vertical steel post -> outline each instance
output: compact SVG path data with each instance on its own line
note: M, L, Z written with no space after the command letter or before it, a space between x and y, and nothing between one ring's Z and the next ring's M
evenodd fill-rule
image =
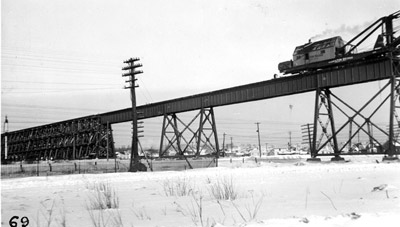
M166 128L166 124L165 126L166 122L167 114L164 114L162 128L161 134L160 145L159 152L159 156L160 158L163 154L164 153L163 148L164 137Z
M390 105L389 124L389 149L387 153L388 153L389 158L394 158L395 150L396 149L394 145L394 121L395 101L395 82L396 82L394 73L393 72L393 66L392 53L390 53L391 64L390 71L390 97Z
M75 122L72 122L71 125L72 134L73 138L73 155L72 159L75 160L76 158L76 131L74 125L75 127Z
M367 129L369 142L370 148L373 148L374 144L373 146L373 129L370 119L366 119L368 120L367 123Z
M396 147L394 143L394 122L395 100L395 89L396 77L394 73L393 67L394 67L393 57L393 53L389 51L389 56L391 65L390 70L390 105L389 126L389 147L387 152L388 156L384 158L391 160L394 159L398 159L396 155L395 157L396 151ZM390 16L385 18L384 20L386 31L386 44L389 45L392 43L393 39L393 17L392 15Z
M333 139L334 147L335 158L339 158L340 152L338 146L337 138L336 134L335 125L333 114L331 98L331 91L328 89L326 89L325 92L326 98L327 96L328 106L328 114L331 125L331 130Z
M211 106L210 111L212 119L212 129L214 134L216 150L216 166L218 167L219 150L219 144L217 131L215 118L213 109Z
M5 160L7 160L8 152L8 141L7 134L9 133L5 132L4 139L5 153Z
M107 163L109 160L109 121L107 121L106 130L106 137L107 135L106 140L106 145L107 143L106 147L107 145L106 149L107 155L106 153L107 159Z
M390 17L386 17L384 18L385 28L386 44L389 45L393 42L393 16L388 16Z
M201 112L200 116L199 127L197 140L196 153L196 157L198 154L199 156L201 152L200 149L201 141L201 137L203 130L203 118L205 113L204 108L201 108L200 112Z
M353 138L352 132L352 128L353 124L352 119L350 119L349 128L349 149L348 147L349 152L351 152L352 146L352 136Z
M316 91L315 101L314 118L313 138L311 153L311 157L314 158L316 158L317 152L317 146L316 148L317 142L317 127L318 129L317 123L319 115L319 102L321 90L318 87Z
M176 138L177 147L179 155L184 155L183 151L182 153L181 144L181 133L179 131L178 127L177 118L176 114L172 114L172 117L174 126L174 130Z

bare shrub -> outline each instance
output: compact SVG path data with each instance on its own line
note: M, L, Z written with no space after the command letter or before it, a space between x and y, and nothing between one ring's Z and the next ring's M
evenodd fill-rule
M116 194L115 190L113 189L109 183L100 182L96 183L96 182L88 186L88 188L92 189L93 194L89 195L89 201L87 204L87 208L91 210L102 210L106 209L119 208L119 199Z
M193 199L195 203L195 206L191 200L191 206L188 206L188 213L190 214L192 221L196 226L197 224L197 222L200 221L202 226L204 226L203 223L203 207L202 200L203 198L201 194L198 199L193 194Z
M132 209L131 209L135 215L139 220L151 220L150 216L148 215L146 211L145 206L135 209L134 204L132 204Z
M65 208L63 202L62 203L62 207L58 209L59 203L56 199L51 200L47 199L45 200L40 202L40 203L42 207L41 208L37 210L37 213L36 226L45 226L49 227L54 225L52 224L57 221L60 226L65 227L67 222L66 221L66 215ZM44 221L43 225L40 221ZM51 202L50 204L46 202ZM55 212L58 211L58 214Z
M105 220L104 210L96 210L88 209L88 206L87 208L90 218L91 222L94 227L106 227L108 223L108 218Z
M60 216L59 223L62 227L66 227L66 222L67 224L66 219L66 215L65 208L64 206L61 210L60 208Z
M123 226L121 216L118 210L108 210L111 209L115 209L119 208L119 199L115 191L109 183L99 182L92 183L88 183L84 186L92 192L88 197L88 201L86 201L86 208L89 214L91 222L94 227L106 227L108 226L119 227Z
M118 209L117 209L113 211L112 210L112 214L110 214L111 224L112 227L123 227L122 218L120 213Z
M210 195L214 198L218 200L235 200L238 196L238 190L233 180L232 175L230 178L226 177L225 177L221 179L219 178L214 182L210 184L209 189Z
M166 196L187 196L193 193L195 187L193 183L187 178L186 177L182 177L182 178L179 177L173 180L169 179L164 180L163 183L163 189Z
M40 203L42 207L37 213L37 226L47 226L47 227L51 226L52 223L54 219L54 215L56 202L57 201L53 200L51 206L47 207L43 200L41 203L40 201ZM39 213L41 213L43 218L45 222L44 225L41 225L40 222L40 218L41 220Z
M245 209L247 213L247 217L249 217L246 219L244 214L243 213L233 201L232 202L231 200L232 204L243 220L244 222L248 222L253 220L256 219L258 213L261 206L263 202L263 197L262 197L258 200L257 204L254 200L254 198L252 198L252 202L251 204L247 204L245 205Z
M177 212L183 213L181 214L186 217L186 214L190 215L192 222L197 226L199 221L201 225L203 227L215 226L215 222L214 220L212 221L209 217L205 218L204 215L203 210L204 212L203 203L203 196L201 193L197 198L195 194L192 194L192 199L190 203L190 207L188 204L187 209L183 209L178 203L174 202L174 203L177 207Z
M122 219L121 216L120 212L116 209L117 210L92 210L87 208L87 210L89 214L91 222L94 227L123 227Z

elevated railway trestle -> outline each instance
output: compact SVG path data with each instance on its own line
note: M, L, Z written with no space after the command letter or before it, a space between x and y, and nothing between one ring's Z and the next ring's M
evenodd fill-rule
M333 88L375 81L385 80L389 82L382 88L390 91L389 99L385 96L385 102L391 101L390 110L386 111L392 120L385 134L387 138L383 141L375 139L384 148L391 137L394 145L397 141L393 126L398 123L395 118L396 109L400 107L398 103L399 77L400 66L398 58L390 58L385 55L378 58L349 63L318 71L264 81L161 102L138 106L137 111L143 114L138 115L138 120L164 116L163 131L162 137L164 141L168 141L165 137L169 135L175 136L174 140L171 136L167 146L175 145L177 157L192 155L193 150L196 156L202 150L197 143L203 145L213 143L214 146L205 146L217 149L212 153L217 154L218 146L216 123L213 108L223 106L309 92L316 92L315 122L311 128L313 137L310 141L314 144L320 132L318 117L322 121L323 116L333 119L333 114L327 115L326 107L332 110L337 104L331 100L337 97L332 91ZM6 133L2 133L2 160L41 159L75 159L91 157L105 158L114 156L112 129L112 124L132 121L132 108L124 109L50 124ZM328 132L325 142L318 143L318 146L309 146L312 148L311 157L326 155L336 156L344 154L344 150L339 147L330 153L321 152L327 141L334 144L334 137L341 131L343 126L337 126L335 122L331 120L329 124L333 123L337 129L331 130L326 127L322 132ZM199 128L189 130L189 126L193 126L196 117L186 125L180 121L176 114L198 110L197 118L203 117L199 124ZM363 116L362 108L349 115L347 125L363 125L352 120L357 116L365 119L364 125L377 126L368 120L370 116ZM378 152L393 157L399 154L395 147L388 147ZM161 157L170 156L161 142L160 153ZM190 139L182 139L185 132L193 133ZM201 134L210 128L212 129L212 136ZM181 144L180 151L176 146L177 142ZM358 131L368 131L368 129L359 129ZM178 122L184 127L177 127ZM374 105L368 101L367 105ZM194 140L195 146L191 145ZM321 102L323 106L319 108ZM381 108L381 103L377 108Z
M171 149L175 151L175 157L200 156L203 148L215 149L211 153L217 157L219 153L218 139L213 108L222 106L268 99L309 92L316 92L315 98L314 121L312 125L308 125L307 132L313 137L309 139L312 160L323 155L333 156L333 160L341 160L340 155L351 154L354 137L361 132L367 134L372 148L370 153L377 154L384 154L387 159L395 159L399 153L400 142L397 137L400 124L396 110L400 107L398 98L400 90L399 80L400 74L400 37L394 37L393 20L400 17L399 11L377 21L349 42L343 48L355 41L361 39L355 46L359 45L368 37L382 27L382 33L378 38L374 50L357 54L352 52L353 48L348 51L343 50L344 55L337 58L303 65L291 70L291 75L264 81L145 105L137 106L136 111L141 114L137 116L137 120L159 117L164 117L159 154L161 158L170 156ZM94 157L103 158L115 156L111 124L133 121L133 107L119 110L16 131L3 133L1 137L1 158L3 163L8 160L69 159L76 159ZM333 88L382 80L388 80L387 84L359 109L357 110L334 94ZM372 120L378 110L382 110L388 101L389 110L384 110L388 117L388 131L384 129ZM196 110L200 112L187 125L178 118L177 114ZM345 123L339 126L336 121L337 113L342 113L347 119ZM338 135L346 129L349 129L347 141L339 141ZM200 118L197 129L190 129L196 118ZM371 113L365 113L366 108L373 106L377 107ZM383 101L376 105L376 96L384 96ZM373 130L380 132L384 137L377 138ZM323 151L327 146L331 146L329 152ZM385 89L390 91L387 96L383 93ZM186 139L186 134L190 134L190 139ZM343 105L351 114L347 113ZM164 148L164 140L167 144ZM181 129L178 124L183 125Z
M92 158L110 158L114 157L113 137L112 133L111 126L107 124L102 124L100 116L91 116L52 124L11 132L2 133L1 158L3 163L12 161L31 160L66 160Z
M398 133L394 132L399 130L400 120L396 111L400 107L399 102L400 83L398 77L398 72L396 76L392 78L359 109L356 109L333 93L329 88L317 89L315 101L315 112L312 130L313 135L310 139L311 160L319 160L316 156L335 156L331 159L336 161L343 160L339 155L370 154L383 154L388 156L383 159L394 159L399 152L399 146ZM388 128L387 130L372 120L378 111L389 101L389 107ZM369 142L363 152L355 151L354 146L354 138L362 132L368 136ZM344 115L347 120L342 125L338 125L335 121L334 113ZM338 143L338 135L344 130L348 128L348 139ZM378 131L380 135L384 135L387 139L383 140L377 137L374 131ZM330 148L331 152L326 152L326 147ZM365 111L369 106L373 110ZM371 104L375 101L375 108ZM318 130L322 131L318 136ZM381 101L376 101L380 97ZM385 94L386 90L390 90Z

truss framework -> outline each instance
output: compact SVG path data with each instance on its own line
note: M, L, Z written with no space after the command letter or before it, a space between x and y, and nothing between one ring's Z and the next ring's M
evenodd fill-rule
M165 157L178 156L182 157L197 156L195 157L206 155L218 155L219 148L216 125L213 108L202 108L188 124L184 123L175 113L164 115L161 137L159 155L161 157ZM194 130L193 129L196 119L198 119L198 128ZM208 154L203 154L202 151L208 151ZM164 141L167 144L164 146ZM179 126L183 127L181 130Z
M367 153L384 154L390 157L398 155L395 144L399 144L399 130L395 130L395 126L400 127L400 120L397 113L399 99L400 93L400 80L394 76L371 98L358 110L354 108L343 100L331 92L329 88L319 89L316 91L315 112L312 143L311 150L311 154L312 158L324 155L331 155L340 158L340 154L344 154L344 148L349 147L347 154L353 154L351 150L353 140L361 132L365 133L369 139L369 143ZM380 126L372 121L372 117L389 101L390 112L390 118L388 130L385 130ZM382 95L384 90L389 87L390 91L369 115L363 112L378 96ZM333 108L337 110L347 118L347 121L336 130L334 119ZM339 146L337 135L347 127L349 128L348 139ZM380 140L374 135L373 131L377 131L388 138L384 141ZM321 151L328 146L334 151L324 154ZM340 104L344 106L352 112L350 114L345 112L339 105ZM357 122L355 118L362 119L362 123ZM318 128L322 130L318 137ZM322 118L326 118L324 123ZM334 97L336 102L332 101Z
M94 118L84 118L73 121L64 122L48 125L44 127L40 127L8 133L2 134L2 161L39 160L51 160L62 159L66 160L81 159L92 157L101 158L114 157L113 135L110 124L101 124L100 118L92 117ZM4 144L7 140L7 150Z

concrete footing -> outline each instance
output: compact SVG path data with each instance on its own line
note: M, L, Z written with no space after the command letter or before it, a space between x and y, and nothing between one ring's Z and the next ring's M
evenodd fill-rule
M319 158L309 158L305 161L310 162L321 162L321 159Z
M330 161L335 162L345 162L345 159L339 156L337 156L330 159L332 160Z
M384 156L386 157L383 157L382 161L399 161L399 158L396 156L390 156L392 157L388 156Z

